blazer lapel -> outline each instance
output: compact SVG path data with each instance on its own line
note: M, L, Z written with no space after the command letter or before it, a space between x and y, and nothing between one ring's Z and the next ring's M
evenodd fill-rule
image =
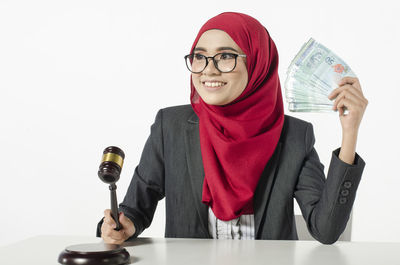
M202 196L204 176L204 171L202 158L200 146L199 127L198 119L197 115L193 111L193 115L188 119L187 127L185 133L185 142L186 156L192 191L194 198L195 206L198 213L201 221L202 229L206 237L209 237L208 226L208 206L202 203Z
M255 231L255 235L256 239L261 238L261 234L260 228L265 218L265 213L268 203L272 187L274 183L276 174L275 175L277 165L279 164L279 160L281 149L281 142L278 143L272 156L268 162L261 176L255 191L253 203L254 203L254 213Z

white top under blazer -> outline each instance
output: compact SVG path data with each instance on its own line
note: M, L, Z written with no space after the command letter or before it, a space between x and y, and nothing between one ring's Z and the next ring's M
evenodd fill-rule
M215 239L235 239L244 240L248 239L250 240L254 240L255 227L254 226L254 214L248 215L241 215L240 217L233 219L229 221L223 221L218 219L214 214L210 206L209 208L208 215L208 227L210 236Z

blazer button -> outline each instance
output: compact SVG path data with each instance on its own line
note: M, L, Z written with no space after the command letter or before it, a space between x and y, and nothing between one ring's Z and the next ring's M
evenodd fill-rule
M345 189L341 190L341 195L344 196L348 196L349 194L349 190Z
M347 181L343 183L343 186L348 189L349 188L353 185L352 184L350 181Z
M347 199L344 197L340 197L339 199L339 203L342 204L343 204L347 203Z

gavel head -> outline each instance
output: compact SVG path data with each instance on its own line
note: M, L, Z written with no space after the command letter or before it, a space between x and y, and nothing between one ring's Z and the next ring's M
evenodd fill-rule
M122 169L123 163L125 156L123 151L119 148L114 146L110 146L110 147L105 148L100 166L98 171L98 175L100 179L104 182L108 184L112 184L118 181L120 177L120 174Z

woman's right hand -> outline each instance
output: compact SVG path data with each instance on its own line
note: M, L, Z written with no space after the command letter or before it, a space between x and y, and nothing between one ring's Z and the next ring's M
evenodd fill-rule
M119 217L119 221L122 227L119 231L114 230L116 226L115 222L111 215L111 210L107 208L104 212L104 218L103 223L101 227L101 236L105 243L116 244L121 244L135 233L135 227L132 221L123 214L123 212L120 212Z

